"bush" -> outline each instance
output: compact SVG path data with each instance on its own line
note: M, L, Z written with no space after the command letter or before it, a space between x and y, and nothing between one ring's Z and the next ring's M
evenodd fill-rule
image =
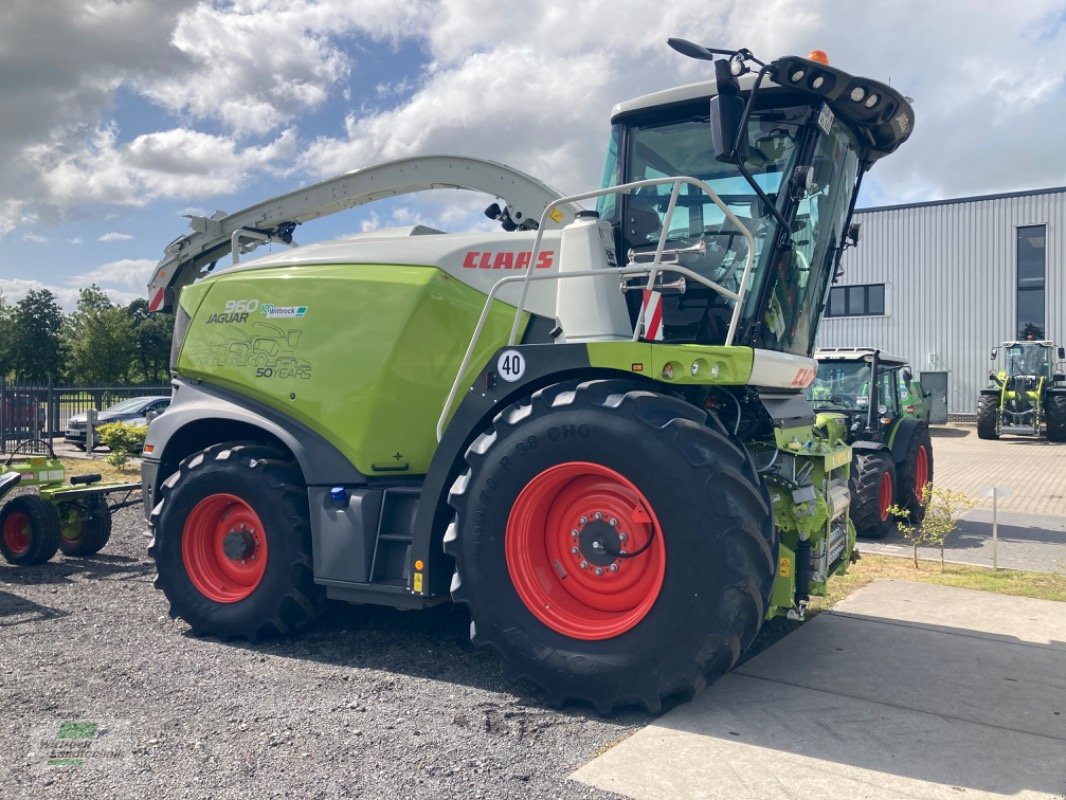
M119 422L105 424L97 429L97 434L101 443L107 446L111 452L107 455L107 461L114 466L120 468L125 467L131 454L139 454L143 447L147 432L147 425L135 425Z

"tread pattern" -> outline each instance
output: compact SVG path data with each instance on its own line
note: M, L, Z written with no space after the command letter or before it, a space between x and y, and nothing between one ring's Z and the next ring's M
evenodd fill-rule
M314 619L324 602L324 591L314 583L311 537L306 496L299 470L277 450L257 445L225 443L213 446L185 458L177 470L159 485L158 500L148 517L152 539L147 552L157 563L157 576L154 583L170 600L170 616L184 619L197 635L214 635L224 639L243 638L255 641L287 634ZM198 473L219 468L249 470L278 498L284 511L284 519L264 522L269 531L272 523L296 545L290 549L285 592L275 598L268 598L259 614L237 619L203 611L213 605L190 587L180 556L181 526L167 520L166 515L176 489ZM271 558L282 552L273 539L269 539ZM255 595L239 603L226 605L241 605L254 599Z
M858 535L866 538L877 539L883 538L895 528L891 515L887 521L882 521L880 517L880 494L882 475L886 470L891 472L895 486L896 475L893 463L889 453L882 451L866 452L854 451L849 486L851 494L850 516Z
M451 589L454 601L468 606L471 613L471 639L475 645L492 647L503 657L509 675L539 683L555 706L573 700L591 703L600 713L609 713L617 706L640 705L650 712L659 711L666 696L691 696L731 668L761 628L776 569L776 540L768 496L749 453L724 430L717 420L691 404L619 381L602 380L548 387L498 413L490 428L473 441L466 455L468 468L456 478L448 498L455 514L444 536L444 550L457 561ZM550 631L528 615L533 624L499 618L498 598L477 584L464 561L463 537L470 534L478 477L498 448L529 431L524 427L554 413L576 411L589 415L605 414L615 422L623 419L633 438L653 436L663 448L663 464L687 465L690 471L677 473L679 478L702 483L708 494L707 507L728 521L716 534L722 582L704 581L694 593L707 592L718 612L711 630L684 630L686 641L663 641L643 667L618 678L618 663L631 654L624 650L627 633L596 648L570 648L575 642ZM478 552L489 544L479 539L470 546Z
M66 515L73 512L80 516L81 524L80 535L72 539L62 535L59 542L59 548L66 556L88 556L99 552L109 540L112 529L111 512L102 494L88 495L85 500L59 504L59 512L61 524Z
M977 432L979 438L993 440L999 438L997 430L998 406L998 396L983 393L978 397L977 416Z
M38 494L23 494L10 499L0 511L0 532L9 516L20 512L28 518L30 531L30 546L24 553L15 553L8 548L0 535L0 552L9 563L24 566L40 564L48 561L55 555L60 543L60 522L55 506L44 500Z
M1066 442L1066 391L1047 392L1046 419L1048 441L1057 442Z

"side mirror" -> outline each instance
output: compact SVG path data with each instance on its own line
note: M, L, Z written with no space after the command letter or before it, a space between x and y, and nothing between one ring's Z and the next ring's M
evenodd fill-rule
M998 347L994 347L991 352L991 360L995 360L997 358L999 349Z
M1059 360L1066 360L1066 347L1059 346L1057 350Z
M732 164L740 164L746 160L747 150L747 137L740 130L745 104L739 93L739 84L736 77L731 74L728 61L720 59L715 62L716 83L718 94L710 99L710 123L712 144L716 160Z

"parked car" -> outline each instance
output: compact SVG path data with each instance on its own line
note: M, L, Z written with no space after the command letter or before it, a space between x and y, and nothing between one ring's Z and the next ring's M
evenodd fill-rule
M127 399L113 405L99 412L95 428L114 422L122 422L132 424L147 424L150 416L154 418L168 407L171 401L171 396L147 396ZM83 449L86 443L87 414L84 412L70 416L64 436L65 441Z

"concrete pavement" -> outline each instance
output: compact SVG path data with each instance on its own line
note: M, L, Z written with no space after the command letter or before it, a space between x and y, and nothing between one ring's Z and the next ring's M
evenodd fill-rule
M1066 793L1066 604L908 582L880 581L863 588L729 674L693 702L682 705L575 772L573 779L640 800L678 799L889 798L924 800L1013 796L1021 800L1060 800Z

